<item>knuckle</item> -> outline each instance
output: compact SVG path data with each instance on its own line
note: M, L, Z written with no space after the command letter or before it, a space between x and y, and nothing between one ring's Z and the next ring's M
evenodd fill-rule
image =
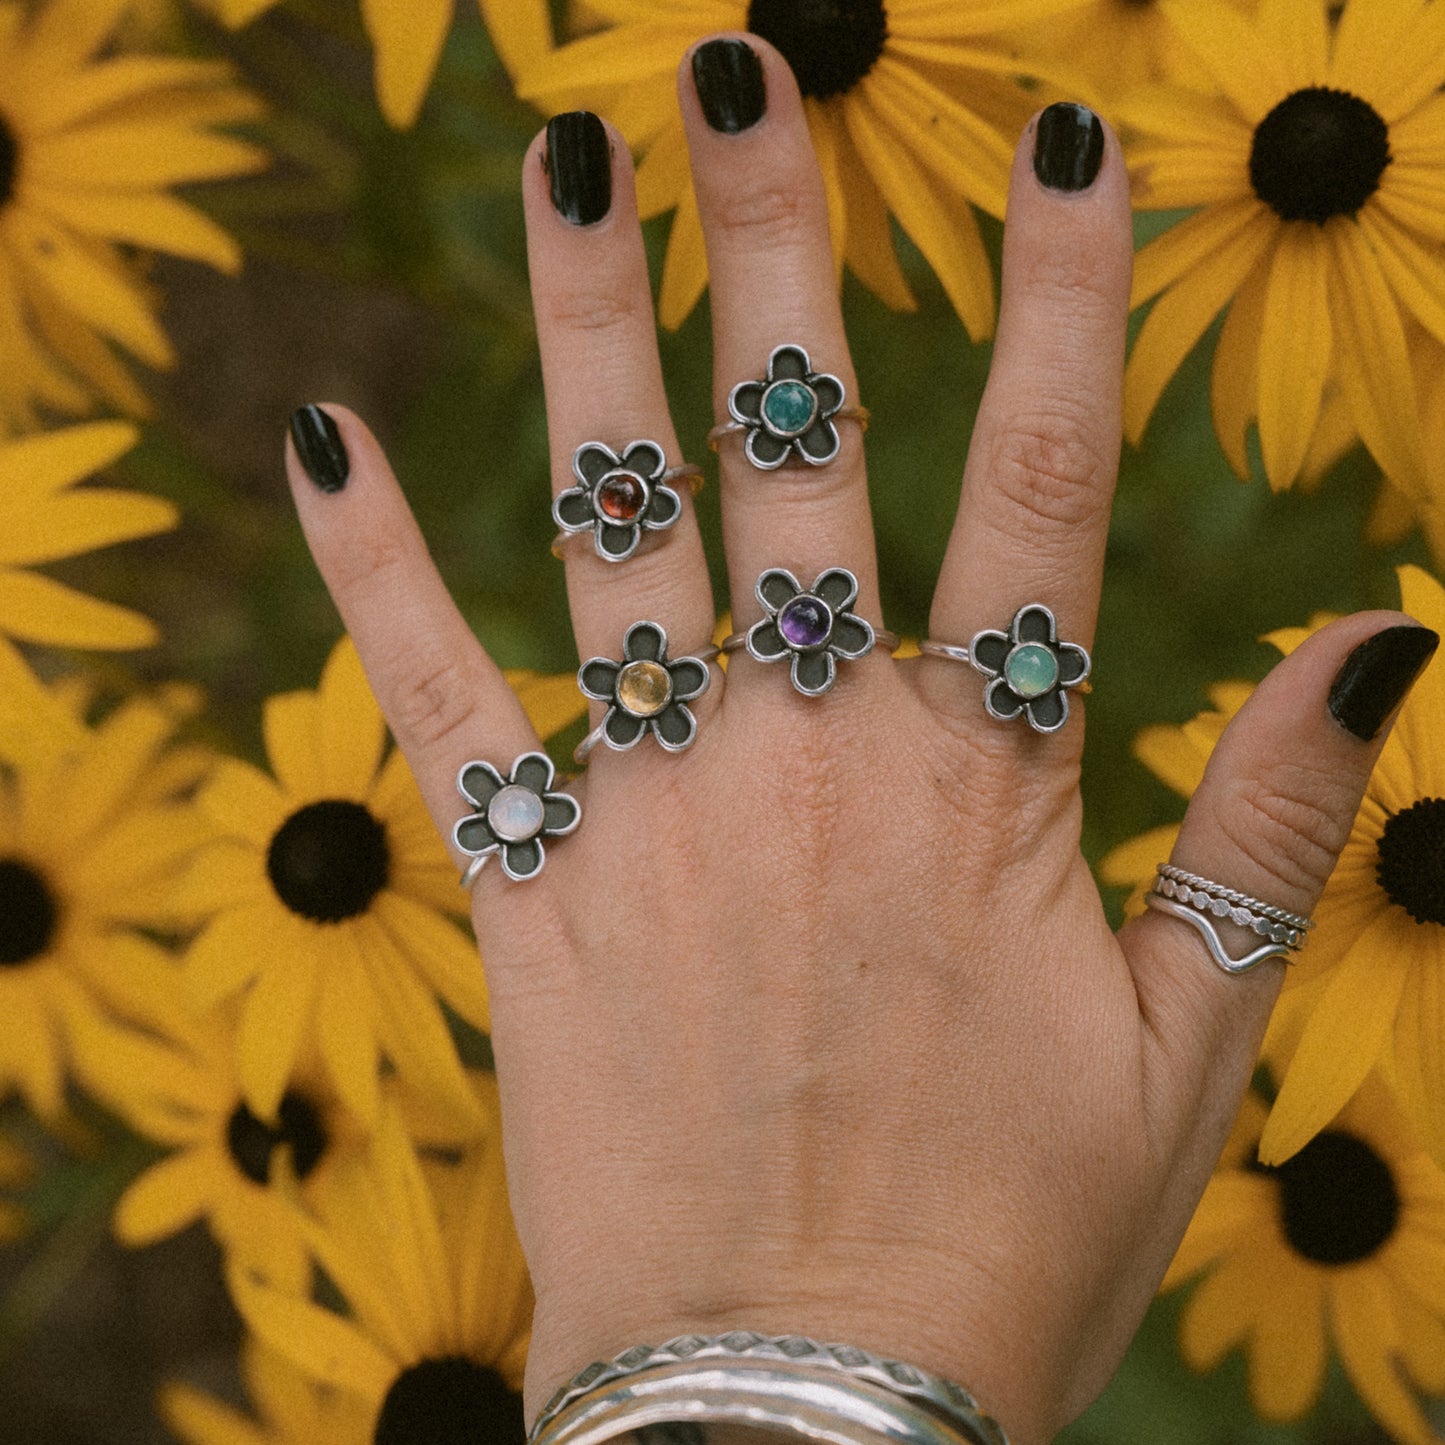
M760 249L793 248L807 245L814 237L819 220L812 198L803 194L803 188L788 183L789 177L771 183L753 185L714 199L711 218L723 233Z
M403 571L411 560L411 550L404 539L382 532L372 536L354 537L334 557L329 568L328 583L339 604L352 594L373 592L380 580Z
M395 733L424 748L435 747L457 732L473 718L475 688L470 686L459 665L453 659L423 656L405 658L399 669L400 680L392 694L389 715Z
M1111 482L1112 460L1101 451L1092 422L1076 404L1060 402L1048 411L1013 418L990 456L989 483L1020 513L1029 527L1076 527L1091 519L1099 506L1101 490Z
M1264 878L1291 894L1314 895L1323 887L1345 842L1353 815L1345 816L1337 782L1306 765L1292 762L1277 764L1236 782L1224 799L1215 819L1224 836Z
M641 300L632 288L624 286L606 287L587 286L562 289L551 296L546 304L547 320L564 331L587 333L606 333L619 328L633 328L644 319L649 330L652 325L650 302L645 318Z

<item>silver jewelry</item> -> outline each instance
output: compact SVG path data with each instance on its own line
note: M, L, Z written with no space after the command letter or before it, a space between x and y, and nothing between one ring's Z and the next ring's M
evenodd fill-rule
M566 836L577 828L581 819L581 804L567 792L551 791L556 769L544 753L528 752L518 756L505 780L493 764L479 759L467 763L459 770L456 787L464 800L476 810L456 822L452 836L458 849L472 858L460 881L469 888L493 853L499 855L505 875L516 882L537 876L545 861L544 838Z
M1156 882L1144 900L1148 905L1187 922L1202 934L1214 962L1225 972L1235 975L1245 973L1264 960L1300 950L1306 933L1314 926L1313 920L1252 897L1166 863L1158 864ZM1229 921L1266 939L1265 943L1239 958L1228 954L1214 920Z
M836 458L842 444L834 420L854 419L866 430L868 415L866 408L845 406L845 386L835 375L813 371L807 350L795 344L783 344L771 351L764 379L740 382L730 390L728 401L729 420L712 427L706 439L715 451L722 436L744 432L744 451L751 465L762 470L778 469L791 457L812 466L823 466Z
M706 693L711 681L710 661L719 654L712 644L692 655L668 660L666 631L657 623L644 621L633 624L624 636L621 661L596 656L583 663L578 673L578 686L586 697L610 704L601 721L576 748L573 760L581 764L600 741L617 752L633 748L649 731L663 749L674 752L688 748L695 739L698 724L687 703Z
M895 634L876 632L872 625L849 610L857 597L858 581L849 569L838 567L822 572L808 589L803 588L791 571L779 568L765 570L758 579L754 590L767 615L744 632L729 634L719 649L726 654L743 647L759 662L774 662L790 657L793 688L808 697L827 693L835 683L837 661L864 658L880 640L892 650L899 644Z
M1006 633L989 629L976 633L967 648L926 639L919 643L920 653L968 663L991 680L984 694L985 709L994 718L1008 722L1022 715L1036 733L1056 732L1067 722L1069 707L1065 690L1080 686L1088 678L1091 666L1089 654L1082 646L1058 640L1056 621L1050 609L1040 604L1027 604L1016 612Z
M783 1429L835 1445L853 1445L859 1438L884 1438L910 1445L1009 1445L1002 1429L960 1385L919 1368L846 1345L820 1342L799 1336L766 1336L748 1330L718 1336L684 1335L657 1347L640 1345L588 1366L553 1395L538 1416L528 1437L532 1445L591 1445L649 1424L688 1422L728 1422Z
M661 531L674 526L682 512L680 496L668 483L683 477L693 479L694 493L702 484L701 468L690 464L668 468L662 447L652 440L639 440L628 443L620 456L604 443L586 441L575 451L571 467L579 485L564 490L553 499L552 514L561 532L552 545L553 554L560 557L563 544L573 535L592 532L596 554L608 562L621 562L636 553L644 531Z

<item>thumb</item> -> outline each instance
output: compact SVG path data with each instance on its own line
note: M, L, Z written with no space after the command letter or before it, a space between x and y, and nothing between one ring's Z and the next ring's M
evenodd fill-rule
M1340 619L1307 638L1262 681L1221 736L1185 815L1170 861L1176 867L1290 913L1311 913L1346 841L1394 713L1439 644L1439 635L1401 613L1371 612ZM1213 961L1204 932L1185 918L1151 908L1123 929L1119 939L1134 976L1142 1020L1156 1049L1152 1099L1177 1121L1184 1101L1197 1117L1203 1098L1214 1101L1198 1125L1222 1139L1250 1070L1284 973L1283 961L1270 958L1246 973L1232 975ZM1210 916L1216 935L1232 957L1242 957L1267 941L1243 925Z

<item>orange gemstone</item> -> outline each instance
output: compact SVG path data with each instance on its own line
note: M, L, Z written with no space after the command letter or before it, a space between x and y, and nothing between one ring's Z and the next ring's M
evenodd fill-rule
M634 521L641 514L646 502L646 489L641 479L632 473L617 470L603 479L596 491L596 502L600 512L610 520L623 523Z

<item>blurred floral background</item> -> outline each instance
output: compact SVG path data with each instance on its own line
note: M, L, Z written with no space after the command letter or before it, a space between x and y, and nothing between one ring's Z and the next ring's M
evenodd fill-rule
M707 279L671 77L688 44L718 29L754 29L785 51L808 98L863 399L887 626L921 634L990 353L1007 157L1036 107L1064 96L1096 106L1125 137L1137 203L1136 325L1126 385L1126 436L1088 711L1084 846L1118 918L1136 907L1222 727L1273 661L1331 613L1396 604L1445 631L1445 22L1445 0L479 0L0 0L0 1438L25 1445L519 1442L530 1294L505 1203L482 983L457 886L295 526L280 467L285 420L302 403L342 401L365 416L388 449L451 589L565 766L584 727L560 569L549 556L548 463L517 180L523 151L548 113L599 109L636 147L676 427L706 467L711 408ZM1267 1038L1254 1089L1159 1299L1114 1384L1064 1438L1073 1444L1430 1441L1445 1434L1445 669L1437 660L1407 703ZM726 600L714 486L698 497L721 606Z

